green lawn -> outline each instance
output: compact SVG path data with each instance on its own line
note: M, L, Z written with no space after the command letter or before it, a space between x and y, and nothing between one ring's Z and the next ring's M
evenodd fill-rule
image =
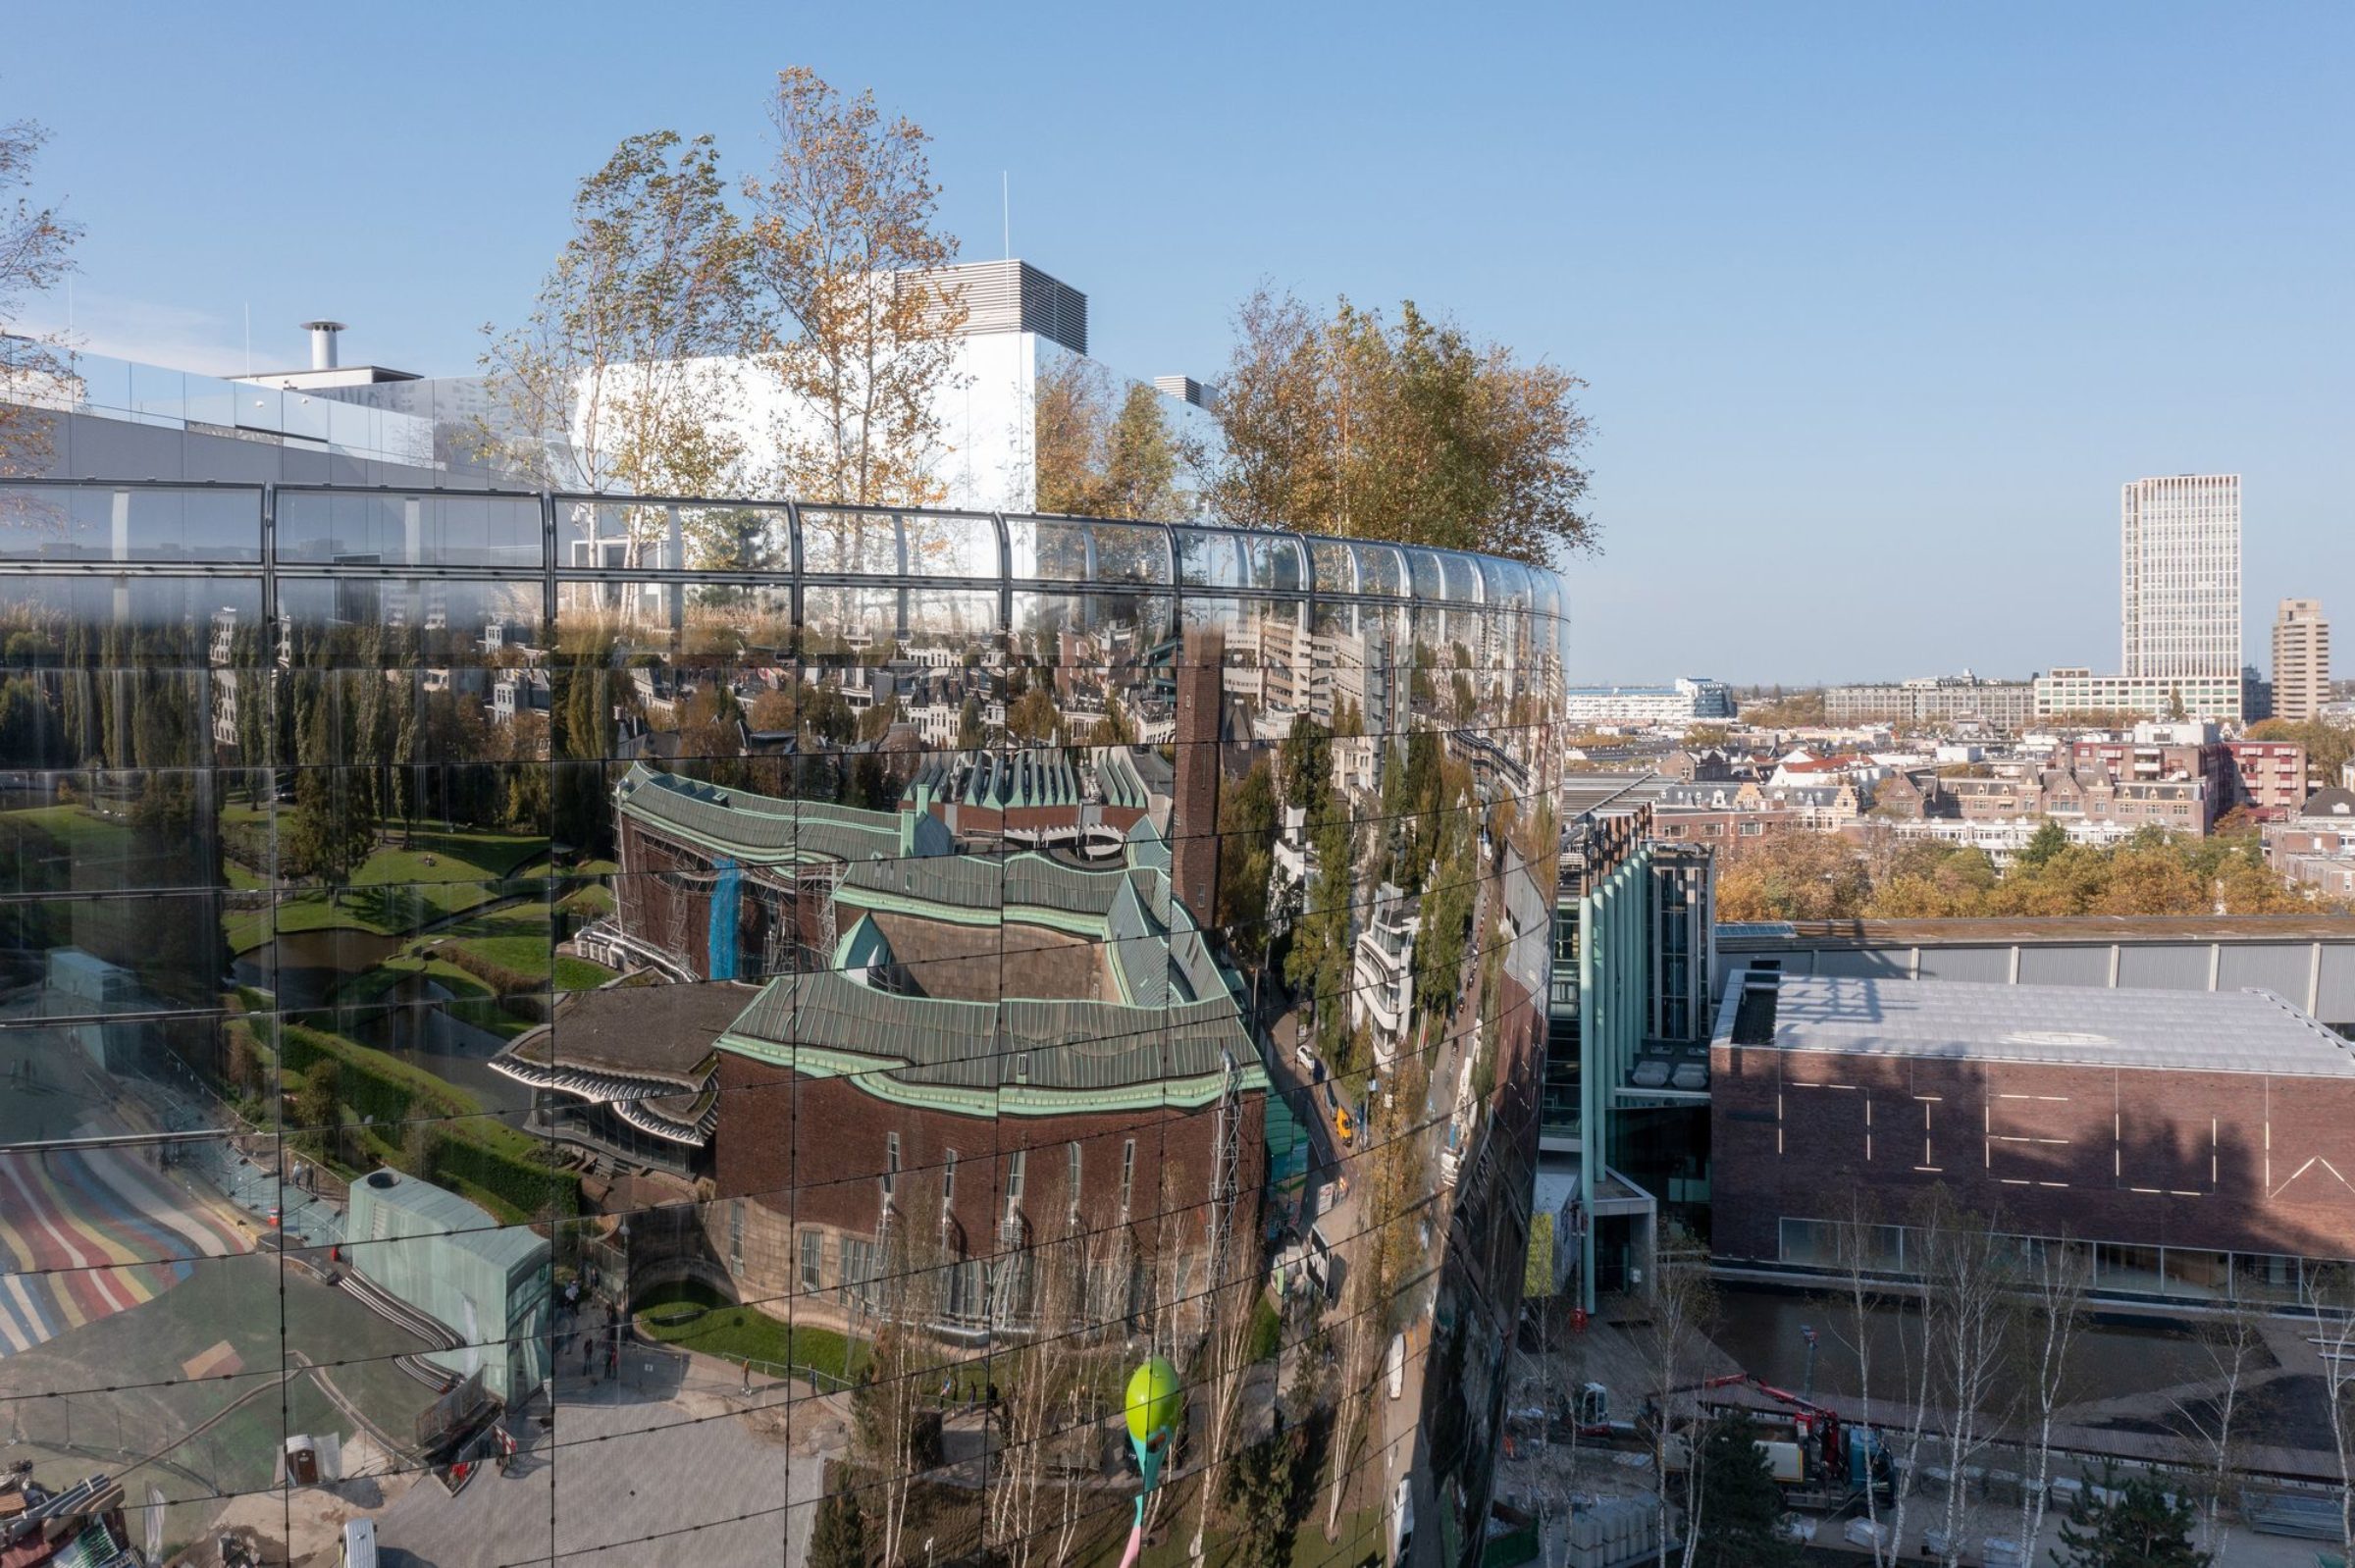
M407 848L391 843L379 848L354 873L349 886L334 899L325 889L305 889L283 898L274 910L232 913L223 922L231 950L240 954L262 946L275 935L339 928L397 935L488 903L499 896L496 885L526 861L545 854L545 840L529 836L479 832L414 833ZM259 887L259 881L232 864L232 888Z
M840 1332L810 1325L789 1325L757 1308L730 1306L706 1286L688 1281L658 1287L642 1298L636 1322L639 1332L653 1339L727 1360L763 1362L778 1366L809 1367L850 1380L871 1359L868 1344L864 1340L853 1343Z

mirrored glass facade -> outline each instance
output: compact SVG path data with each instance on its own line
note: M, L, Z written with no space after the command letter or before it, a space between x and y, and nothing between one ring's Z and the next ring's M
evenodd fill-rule
M1553 805L1568 599L1551 573L1396 545L1095 520L456 492L13 482L0 489L0 1434L39 1477L119 1483L129 1542L173 1554L240 1531L279 1562L336 1549L348 1523L430 1564L802 1562L855 1501L870 1561L1115 1562L1140 1491L1122 1408L1130 1370L1157 1355L1178 1369L1183 1409L1146 1517L1156 1539L1260 1561L1234 1476L1286 1469L1306 1557L1468 1564L1481 1553L1527 1248L1558 864Z

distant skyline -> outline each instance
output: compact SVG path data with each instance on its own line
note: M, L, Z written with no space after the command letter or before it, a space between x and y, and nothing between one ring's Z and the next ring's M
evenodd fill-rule
M303 318L346 319L345 355L436 375L472 372L482 322L516 322L561 241L570 188L627 133L659 126L714 133L735 175L757 167L773 71L800 62L928 128L946 222L972 260L1003 253L1009 181L1012 250L1088 293L1096 354L1129 375L1220 373L1235 302L1262 278L1319 299L1419 303L1586 377L1602 555L1571 561L1576 681L1663 681L1681 673L1782 685L2118 663L2119 486L2145 475L2242 474L2244 648L2262 663L2280 598L2355 613L2354 124L2342 88L2355 63L2355 9L2315 5L1873 7L1525 8L1456 25L1426 9L1025 14L718 7L686 24L613 6L575 7L562 23L503 9L152 11L122 26L59 6L14 19L0 118L35 117L54 132L37 183L86 227L74 319L88 348L215 372L256 369L301 364Z

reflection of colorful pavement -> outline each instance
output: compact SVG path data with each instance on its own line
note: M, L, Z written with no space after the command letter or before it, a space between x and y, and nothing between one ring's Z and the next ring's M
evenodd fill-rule
M116 1150L57 1151L0 1156L0 1356L26 1349L75 1328L153 1299L189 1276L192 1259L227 1256L250 1250L244 1236L178 1192L136 1153Z

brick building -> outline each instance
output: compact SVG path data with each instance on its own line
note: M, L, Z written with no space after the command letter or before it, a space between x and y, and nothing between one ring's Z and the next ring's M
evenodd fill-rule
M2355 1202L2342 1172L2355 1172L2355 1049L2270 991L2167 992L1803 975L1752 968L1730 976L1712 1041L1713 1251L1723 1259L1819 1270L1835 1263L1835 1228L1858 1188L1869 1193L1887 1225L1887 1265L1900 1270L1909 1204L1935 1182L2007 1233L2094 1244L2099 1291L2295 1301L2308 1261L2355 1258Z
M2291 742L2235 740L2224 744L2233 762L2238 786L2235 803L2247 809L2261 820L2277 820L2296 813L2309 795L2306 751L2302 744Z

